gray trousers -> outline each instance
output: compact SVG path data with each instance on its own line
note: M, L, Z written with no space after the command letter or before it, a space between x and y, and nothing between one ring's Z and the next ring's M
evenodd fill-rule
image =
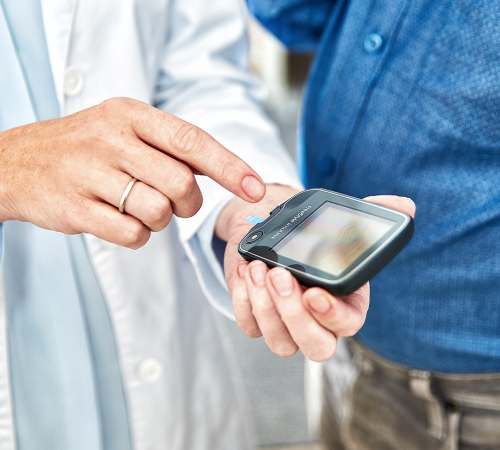
M352 339L348 339L340 350L338 357L326 366L324 377L324 400L320 432L327 450L500 450L500 373L476 374L446 374L408 369L391 363L372 353Z

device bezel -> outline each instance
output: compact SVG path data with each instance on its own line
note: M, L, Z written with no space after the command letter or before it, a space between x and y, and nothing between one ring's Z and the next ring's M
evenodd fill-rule
M346 195L323 189L311 189L299 193L285 202L262 223L255 226L249 232L241 241L238 249L240 254L249 261L257 259L264 261L269 267L283 267L289 270L305 285L320 285L337 294L344 294L355 289L360 286L375 274L402 249L411 238L413 231L413 222L411 217L399 211ZM319 210L326 201L394 222L390 230L358 258L338 276L336 276L270 251L292 233ZM262 230L263 234L256 242L248 243L248 238L257 232Z

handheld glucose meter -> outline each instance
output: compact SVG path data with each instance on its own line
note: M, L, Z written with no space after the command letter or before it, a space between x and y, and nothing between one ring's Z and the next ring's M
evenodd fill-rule
M275 208L267 219L253 227L240 243L238 249L242 257L248 261L261 260L270 267L283 267L289 270L303 285L323 287L334 295L347 295L359 288L377 273L395 257L410 240L413 234L413 219L404 213L352 197L323 189L310 189L297 194Z

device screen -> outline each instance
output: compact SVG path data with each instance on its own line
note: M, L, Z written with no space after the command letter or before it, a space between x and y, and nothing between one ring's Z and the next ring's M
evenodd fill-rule
M277 254L331 274L335 276L339 276L394 226L393 221L329 202L325 202L316 211L272 249Z

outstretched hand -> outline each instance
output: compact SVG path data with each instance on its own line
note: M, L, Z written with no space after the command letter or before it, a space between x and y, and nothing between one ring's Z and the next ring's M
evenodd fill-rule
M269 269L262 261L245 262L237 252L238 243L253 225L243 222L251 213L266 217L273 208L298 192L286 186L270 185L262 201L249 207L236 199L232 200L221 213L216 228L217 235L227 241L224 264L228 288L233 300L233 307L237 322L244 333L253 338L263 336L271 350L278 355L285 357L293 355L300 348L304 355L314 361L323 361L328 359L335 353L337 338L354 335L364 324L369 305L370 292L368 283L350 295L343 297L335 297L322 288L316 287L306 289L284 268ZM413 217L415 213L415 205L409 198L385 195L365 198L366 200L399 210Z

